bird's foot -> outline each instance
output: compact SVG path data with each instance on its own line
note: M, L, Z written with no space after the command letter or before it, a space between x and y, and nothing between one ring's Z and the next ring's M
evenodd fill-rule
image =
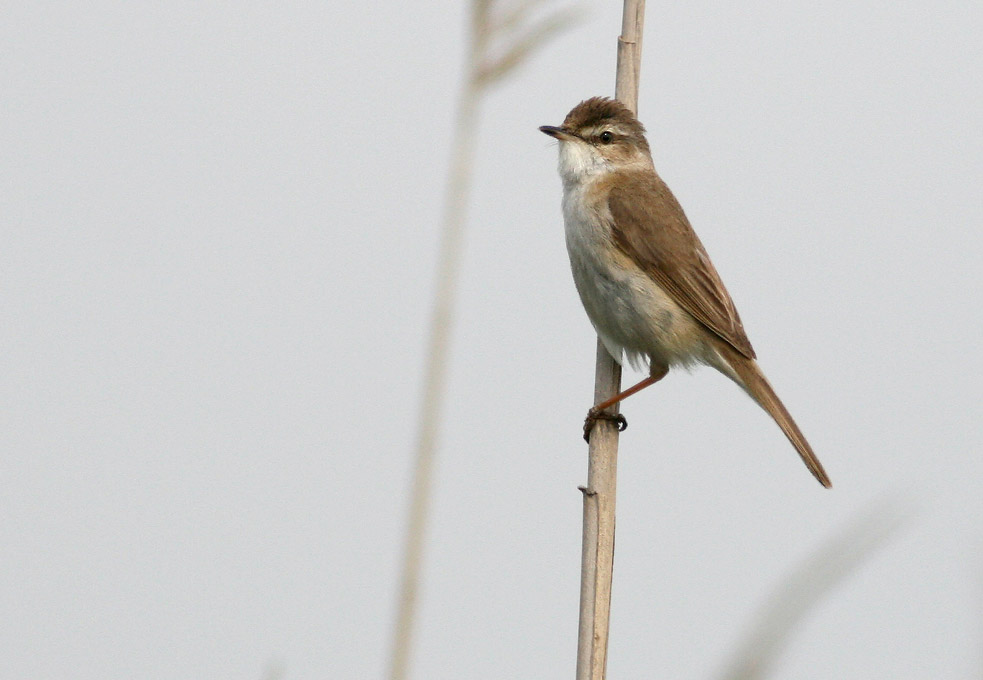
M590 435L595 423L599 420L606 420L616 424L619 432L624 431L627 427L627 419L621 414L612 414L592 408L589 411L584 423L583 429L584 433L584 439L589 443L590 439Z

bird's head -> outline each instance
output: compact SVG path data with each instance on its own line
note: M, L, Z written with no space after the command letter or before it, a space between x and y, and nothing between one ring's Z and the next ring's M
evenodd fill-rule
M652 163L644 128L627 107L617 100L601 97L595 97L581 102L569 112L561 126L543 126L538 129L560 141L559 170L564 182L578 183L592 177L610 172L636 168L651 167Z

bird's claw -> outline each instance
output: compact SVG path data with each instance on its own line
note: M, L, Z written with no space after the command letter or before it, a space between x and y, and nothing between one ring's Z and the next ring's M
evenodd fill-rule
M624 431L627 427L627 419L621 414L612 414L596 410L592 408L588 413L584 423L584 440L589 443L590 439L590 435L595 423L599 420L606 420L616 424L619 432Z

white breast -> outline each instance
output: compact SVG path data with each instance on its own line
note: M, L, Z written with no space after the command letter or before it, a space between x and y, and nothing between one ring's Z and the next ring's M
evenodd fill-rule
M587 314L604 345L618 362L622 363L625 356L633 367L641 368L653 358L659 363L670 365L688 364L702 359L704 352L701 329L698 323L614 244L611 233L612 217L607 207L606 197L599 197L592 182L564 182L563 209L566 239L574 280Z

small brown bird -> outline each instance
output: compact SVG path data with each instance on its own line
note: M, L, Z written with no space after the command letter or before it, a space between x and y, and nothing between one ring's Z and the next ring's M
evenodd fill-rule
M649 377L589 411L585 425L585 437L606 408L663 378L671 366L710 365L737 383L776 421L820 484L830 488L831 482L811 447L757 365L756 357L732 300L677 200L655 171L644 128L627 107L615 100L597 97L581 102L568 114L561 127L543 126L539 130L559 140L559 170L563 185L562 205L567 245L576 286L587 313L604 346L620 364L626 356L632 367L648 366Z

